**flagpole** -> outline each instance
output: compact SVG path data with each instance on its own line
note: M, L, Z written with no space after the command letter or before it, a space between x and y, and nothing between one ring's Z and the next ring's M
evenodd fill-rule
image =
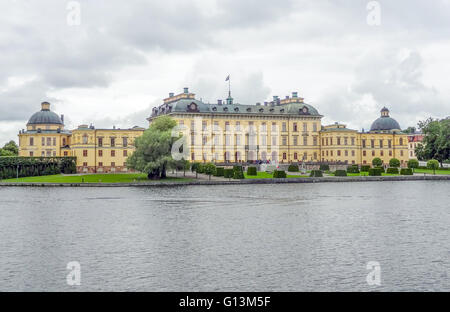
M228 80L229 84L229 95L231 98L231 82L230 75Z

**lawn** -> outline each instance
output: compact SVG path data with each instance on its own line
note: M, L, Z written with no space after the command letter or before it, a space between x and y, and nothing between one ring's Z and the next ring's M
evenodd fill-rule
M244 171L244 175L246 179L260 179L269 178L273 178L273 174L272 173L264 172L257 172L258 175L256 176L250 176L245 172ZM299 178L308 177L310 176L294 175L287 175L287 178Z
M414 169L414 173L420 173L433 174L433 170L429 169ZM450 174L450 170L442 170L438 169L437 171L436 169L436 174Z
M75 175L52 175L46 176L30 177L15 179L9 179L3 180L0 182L16 182L25 183L29 182L46 183L84 183L123 183L140 182L149 181L146 174L135 173L133 174L97 174ZM174 178L170 177L160 181L163 182L174 182L189 181L193 179L188 178Z

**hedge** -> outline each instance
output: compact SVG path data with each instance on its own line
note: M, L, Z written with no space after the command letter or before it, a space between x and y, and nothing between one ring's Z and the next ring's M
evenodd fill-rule
M370 168L370 165L361 165L361 170L359 171L364 172L368 172Z
M383 173L385 173L385 171L384 167L376 167L374 168L378 169Z
M335 172L335 176L347 176L348 169L347 171L343 170L336 170Z
M370 168L368 172L369 174L369 176L381 176L382 174L382 170L378 167L376 168Z
M5 179L16 178L18 173L18 177L24 177L48 175L59 174L63 173L66 174L72 174L76 173L76 157L0 157L0 179Z
M403 168L400 170L400 174L403 175L413 175L413 170L410 168Z
M234 171L232 170L234 169L229 168L231 169L224 169L224 178L233 178Z
M238 165L233 167L233 179L245 179L245 177L244 175L242 166L238 166Z
M273 174L273 178L286 178L287 176L285 171L281 170L274 170Z
M360 173L359 168L358 170L358 165L351 165L353 166L349 166L347 169L347 173Z
M319 170L322 171L329 171L330 169L329 165L325 164L321 164Z
M387 167L386 173L391 174L399 174L399 172L398 168L394 167L389 167L388 169Z
M216 169L215 176L219 177L220 176L224 176L224 170L226 170L222 167L216 167Z
M312 170L310 174L310 177L323 177L323 174L321 170Z
M247 169L247 175L252 176L257 176L257 168L255 167L250 167L250 165Z
M291 164L290 166L289 164L288 171L289 172L299 172L299 168L298 165L295 165Z

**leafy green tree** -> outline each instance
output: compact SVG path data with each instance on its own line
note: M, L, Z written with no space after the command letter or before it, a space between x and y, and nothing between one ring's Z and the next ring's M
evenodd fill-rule
M390 158L389 165L389 166L393 168L397 168L400 167L400 160L396 158L392 158L391 160Z
M409 127L401 132L404 132L402 133L410 134L414 134L416 132L416 128L414 127Z
M418 158L420 160L436 159L442 166L443 162L450 158L450 118L440 120L429 118L427 120L419 122L418 124L420 128L424 135L424 139L417 147L415 151Z
M216 168L217 167L213 164L211 163L207 163L209 164L204 165L204 169L205 175L206 173L209 177L209 181L211 179L211 175L215 174Z
M16 142L12 140L5 144L3 148L0 148L0 156L18 156L18 149L19 151L17 144L15 143Z
M419 161L416 159L410 159L407 164L408 168L412 169L414 173L414 169L415 169L419 167Z
M435 174L435 170L439 168L439 162L437 160L433 159L432 159L427 162L427 167L428 169L432 169L433 170L433 174Z
M132 169L147 173L149 179L155 179L166 178L166 170L169 168L174 166L174 160L171 154L172 146L177 138L173 137L171 133L172 128L176 126L176 122L169 116L162 116L155 119L141 137L137 138L135 142L136 148L135 152L127 159L127 166Z
M380 158L377 157L372 160L372 164L374 167L378 167L382 166L383 162Z

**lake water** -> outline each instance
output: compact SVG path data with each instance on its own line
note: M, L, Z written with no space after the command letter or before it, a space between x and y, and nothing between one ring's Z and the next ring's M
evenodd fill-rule
M115 188L21 188L0 187L0 291L289 291L450 291L450 181L408 181L403 182L329 183L308 184L204 186ZM81 268L81 286L69 286L65 280L69 271L65 266L72 261L79 261ZM378 261L381 271L381 286L368 285L366 277L370 271L365 267L369 261Z

